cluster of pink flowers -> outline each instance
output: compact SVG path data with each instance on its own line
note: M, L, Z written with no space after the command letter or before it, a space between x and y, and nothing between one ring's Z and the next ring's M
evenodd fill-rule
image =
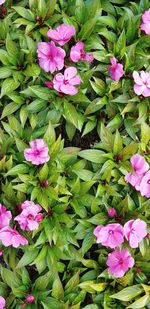
M134 91L137 95L141 95L144 97L149 97L150 95L150 73L143 71L140 72L140 75L138 72L134 71L133 74L133 78L135 83L134 86ZM114 81L119 81L120 79L124 74L123 66L121 63L117 63L117 59L114 57L112 57L110 58L111 66L107 66L111 79L116 80ZM150 35L150 8L147 12L146 10L145 12L142 16L142 20L143 22L140 27L146 34Z
M20 246L21 245L27 245L28 243L28 241L21 235L19 233L16 229L13 229L10 227L9 226L10 221L12 217L11 212L6 210L6 208L2 205L0 203L0 239L2 243L5 247L12 246L16 248Z
M39 222L43 220L43 215L39 212L43 209L37 204L35 204L31 201L26 201L20 205L20 207L21 213L13 219L16 221L18 221L19 224L21 229L24 230L28 231L32 231L37 229L39 225Z
M70 26L65 24L63 24L54 29L55 30L50 29L47 33L48 37L53 41L49 42L39 42L37 51L39 60L39 64L44 71L54 73L55 71L59 71L63 69L65 65L64 62L66 54L65 50L54 43L56 43L62 46L70 41L70 40L75 34L75 30L74 26ZM59 73L55 75L52 82L46 82L45 85L56 90L60 93L71 95L75 95L79 90L74 86L81 84L81 79L79 75L77 75L77 69L72 66L68 66L64 71L64 73ZM83 61L90 62L94 59L92 53L85 53L84 46L83 42L79 42L71 47L70 55L69 59L76 64L79 61Z
M133 172L129 172L125 177L125 181L129 183L138 191L140 191L141 195L149 198L150 196L150 174L149 165L146 161L145 158L140 155L136 154L132 156L130 160L133 170Z
M129 268L133 267L134 264L134 260L131 256L128 250L124 248L124 249L120 250L120 249L116 247L120 247L122 245L124 241L124 236L128 242L131 248L136 248L140 245L139 244L147 234L147 227L146 223L142 220L138 219L134 220L130 220L126 223L125 223L124 227L122 226L118 223L112 223L105 226L101 225L97 226L94 230L94 235L95 235L97 239L97 243L99 243L103 245L112 249L116 248L113 252L108 255L107 266L109 267L108 269L110 273L111 274L118 278L122 277Z
M9 226L12 216L11 212L7 210L4 206L0 204L0 239L2 243L5 247L12 246L16 248L20 246L21 245L25 245L29 244L25 237L19 234L19 233L14 227L14 229ZM43 215L39 212L43 209L37 204L32 203L34 202L28 201L23 202L20 206L21 213L13 219L19 223L21 229L24 230L28 231L32 231L38 228L39 224L43 219Z

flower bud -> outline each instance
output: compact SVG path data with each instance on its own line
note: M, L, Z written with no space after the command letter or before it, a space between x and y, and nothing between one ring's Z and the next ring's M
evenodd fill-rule
M43 215L39 213L35 218L35 219L37 222L41 222L43 219Z
M34 303L35 299L33 295L31 295L31 294L26 297L26 302L29 303Z
M115 217L117 214L116 210L114 208L110 208L107 212L108 216L111 217Z

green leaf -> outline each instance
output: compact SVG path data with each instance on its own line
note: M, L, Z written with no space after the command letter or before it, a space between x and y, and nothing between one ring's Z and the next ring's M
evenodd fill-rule
M104 291L107 285L106 283L94 283L94 281L86 281L84 282L79 284L79 287L89 293L94 293L95 291L100 293L100 292Z
M84 150L79 152L78 155L78 156L83 158L94 163L102 163L106 160L103 157L104 152L100 150L92 149L87 149L89 150Z
M30 11L32 10L26 9L23 7L18 6L14 6L13 9L20 15L26 19L30 21L35 21L35 19L34 14Z
M93 31L97 21L97 18L93 18L91 19L86 22L85 23L82 27L81 30L78 35L81 41L89 37L90 35Z
M1 119L5 118L6 116L10 115L20 108L20 105L13 102L8 104L4 107L2 114Z
M56 139L56 136L54 128L50 120L47 128L47 129L45 133L44 138L48 146L50 146L55 143Z
M64 293L62 284L59 278L60 277L56 277L53 284L52 289L52 296L57 299L63 300L64 296Z
M12 74L12 70L11 69L6 67L2 67L1 69L0 67L0 79L4 79L10 77Z
M93 232L88 232L84 238L81 249L82 251L83 256L91 247L93 244L94 242L95 244L95 238L93 234Z
M133 303L126 308L138 309L141 309L146 308L144 307L150 304L150 296L148 295L146 295L142 297L137 300Z
M6 176L15 175L21 174L28 173L29 169L29 167L27 165L23 164L19 164L15 166L6 173L8 174L5 174Z
M68 103L65 99L64 104L64 109L63 114L67 121L71 123L78 129L80 129L79 124L79 117L75 107L70 103Z
M29 89L39 98L43 100L44 100L48 101L52 96L50 90L48 88L37 85L33 86L29 86Z
M129 287L128 287L122 290L117 293L110 296L112 298L118 299L122 301L129 301L131 300L143 292L143 289L141 285L134 285Z
M23 255L18 263L16 268L19 269L17 268L21 268L27 265L28 265L33 262L36 258L39 252L39 250L37 249L32 249L34 250L30 251L29 250L24 253L24 255Z
M115 135L114 144L113 151L114 155L115 155L119 154L123 147L123 144L121 136L118 130L117 130Z
M3 81L5 82L2 83L1 92L1 98L5 95L11 94L14 90L18 88L20 84L17 80L16 82L13 78L9 78Z

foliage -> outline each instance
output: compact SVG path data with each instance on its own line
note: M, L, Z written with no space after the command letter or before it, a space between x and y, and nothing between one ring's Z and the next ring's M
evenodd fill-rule
M149 199L142 196L124 181L127 171L133 171L129 162L131 156L138 152L150 163L149 99L135 95L133 88L134 82L132 76L133 71L150 70L150 36L140 31L141 15L150 8L149 0L128 1L124 0L29 0L15 1L7 0L3 6L7 11L3 13L0 5L0 79L1 91L0 110L1 114L0 137L0 162L1 194L0 201L15 217L18 213L18 206L27 199L42 205L44 218L38 229L32 232L19 231L29 242L28 246L16 248L1 246L3 251L0 269L0 295L4 296L7 302L6 308L19 309L24 303L26 295L31 294L35 296L35 303L26 305L26 309L70 309L149 308L150 302L149 274L150 270L150 254L149 239L145 238L137 249L131 250L136 262L134 267L118 280L108 273L106 261L109 249L97 244L92 230L98 225L116 222L116 218L109 218L107 212L109 208L115 208L118 214L117 221L123 224L128 220L138 218L145 220L149 229L150 219ZM79 62L75 65L81 77L82 81L77 94L73 96L66 95L60 96L58 92L44 86L44 81L52 81L52 74L44 72L39 66L36 49L39 41L48 41L47 32L49 28L54 28L63 23L74 26L76 30L75 40L83 40L87 52L93 52L94 62ZM43 137L49 149L50 160L41 166L35 166L26 161L23 154L30 141ZM125 74L121 80L115 81L109 77L107 66L114 55L123 65ZM95 137L86 147L81 146L83 138L91 139L93 132ZM76 143L76 136L80 136L80 145ZM67 55L70 47L70 43L65 47ZM48 186L42 186L43 181L48 181Z

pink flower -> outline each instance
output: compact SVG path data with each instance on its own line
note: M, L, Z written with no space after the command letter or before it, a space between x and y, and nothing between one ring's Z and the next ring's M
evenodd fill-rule
M1 296L0 297L0 309L4 309L5 307L6 302L4 298Z
M145 12L142 16L142 21L143 21L140 27L142 31L143 30L146 34L150 35L150 9L146 11Z
M118 278L119 278L123 277L125 273L126 273L128 269L133 267L134 263L134 259L133 259L128 251L125 248L120 251L119 249L115 249L113 253L108 254L108 258L106 263L109 268L108 269L109 273L113 275Z
M142 71L140 72L140 76L138 72L134 71L133 73L134 83L135 81L134 88L134 92L138 95L143 95L145 97L149 97L150 95L150 73Z
M27 161L31 161L33 165L39 165L49 161L50 158L48 154L48 148L44 140L42 139L35 139L35 140L30 142L29 144L31 148L29 148L25 149L24 154L24 156Z
M1 5L7 0L0 0L0 5Z
M128 240L131 247L132 248L137 248L139 244L147 234L147 227L146 223L142 220L138 219L134 220L129 220L124 226L124 233L127 240Z
M43 215L39 212L43 209L37 204L32 203L34 202L28 201L26 201L20 205L20 207L22 210L23 211L19 215L14 218L15 221L19 221L18 222L22 230L32 231L37 229L39 225L39 222L42 221L43 217Z
M109 217L114 217L118 214L117 213L115 208L112 208L108 209L107 213Z
M1 229L6 226L9 226L9 223L12 217L11 212L6 210L6 208L2 205L0 203L0 229Z
M73 35L75 35L75 30L74 26L70 25L63 24L59 26L54 30L50 29L47 33L48 37L52 39L55 42L62 46L70 40Z
M148 171L142 178L139 186L139 190L142 196L144 196L148 198L150 198L150 171Z
M101 243L102 245L107 247L114 248L118 246L118 247L123 243L124 239L124 232L123 228L120 224L116 223L112 223L105 226L99 225L101 226L97 226L94 230L94 234L97 238L97 243Z
M35 297L34 296L30 294L31 295L27 295L26 300L27 303L34 303L35 301Z
M79 75L75 75L77 74L77 69L73 67L69 67L64 71L64 75L61 73L56 74L53 80L54 89L55 89L60 92L71 95L75 95L78 91L78 89L74 86L81 83L81 79Z
M107 68L110 74L110 76L112 79L117 81L121 79L120 78L124 75L123 65L119 63L117 63L117 61L115 57L111 57L113 58L110 58L110 63L111 61L112 66L107 66Z
M80 42L77 43L77 44L71 47L70 56L70 57L73 62L77 62L82 60L83 61L92 62L94 58L92 54L93 53L86 53L84 50L84 43Z
M139 190L139 187L144 174L146 173L149 168L149 164L146 162L145 158L140 155L136 154L132 156L130 160L132 166L134 170L134 172L132 172L128 173L125 177L125 181L129 183L138 190Z
M42 69L46 72L50 72L52 73L57 70L61 70L64 66L64 58L66 54L64 50L61 48L56 46L54 42L47 42L49 43L44 42L40 42L39 44L38 42L38 47L37 51L39 60L39 64Z
M20 246L21 245L27 245L28 243L28 241L21 235L16 230L9 227L5 227L0 230L0 239L2 243L5 247L11 246L16 248Z

